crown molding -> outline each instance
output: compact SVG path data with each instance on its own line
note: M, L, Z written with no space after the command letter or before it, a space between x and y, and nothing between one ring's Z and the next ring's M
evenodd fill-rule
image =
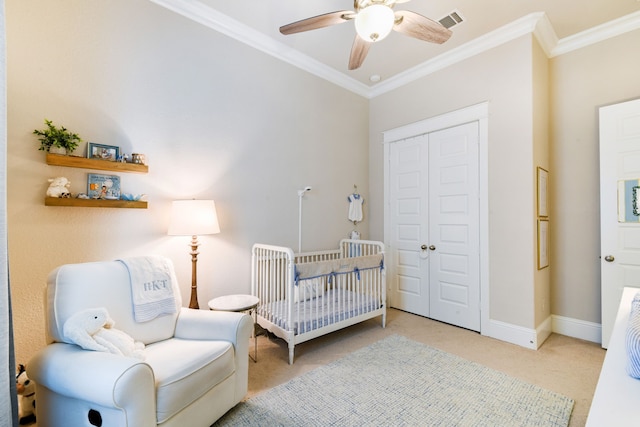
M559 40L545 12L535 12L420 64L370 87L254 29L196 0L150 0L152 2L281 60L317 76L363 97L370 99L405 85L411 82L513 40L527 34L533 34L548 57L552 58L640 28L640 11L636 12Z
M533 33L547 57L551 57L552 52L555 48L559 42L559 40L551 23L546 13L540 16L533 30Z
M371 88L370 99L405 85L415 80L445 68L527 34L533 32L539 20L546 15L541 12L528 15L462 45L448 51L428 61L422 63L381 82Z
M369 87L350 77L282 43L277 41L254 29L198 1L190 0L150 0L154 3L221 33L274 57L297 67L364 97L369 97Z
M623 34L636 30L640 28L640 11L639 11L608 22L568 37L561 39L552 50L550 57L558 56Z

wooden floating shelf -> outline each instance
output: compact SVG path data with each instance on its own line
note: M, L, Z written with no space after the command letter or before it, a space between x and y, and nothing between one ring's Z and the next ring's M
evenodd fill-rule
M115 200L93 199L65 198L45 197L45 206L81 207L121 208L147 209L147 201L137 201Z
M143 173L148 173L148 165L131 163L114 162L110 161L80 157L46 153L46 161L48 165L71 167L110 171L130 172Z

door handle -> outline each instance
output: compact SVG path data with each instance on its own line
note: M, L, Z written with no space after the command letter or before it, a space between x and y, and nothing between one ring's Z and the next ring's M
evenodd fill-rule
M437 248L433 245L430 245L429 248L432 252L433 251Z
M424 251L427 249L427 246L423 244L422 246L421 244L421 250Z
M615 260L614 256L610 255L606 255L604 258L605 261L608 262L613 262Z

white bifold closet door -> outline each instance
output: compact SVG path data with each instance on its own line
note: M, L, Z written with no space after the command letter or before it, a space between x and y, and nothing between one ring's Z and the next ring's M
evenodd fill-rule
M389 207L391 226L389 255L391 274L390 281L390 305L396 308L480 332L479 179L479 129L477 121L402 140L391 144L389 160Z

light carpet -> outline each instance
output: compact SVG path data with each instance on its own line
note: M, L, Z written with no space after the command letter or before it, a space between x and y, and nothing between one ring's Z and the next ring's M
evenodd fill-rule
M430 347L399 335L392 335L332 363L315 369L239 404L213 425L217 427L228 426L491 426L567 426L574 403L572 399L527 383L481 365Z

